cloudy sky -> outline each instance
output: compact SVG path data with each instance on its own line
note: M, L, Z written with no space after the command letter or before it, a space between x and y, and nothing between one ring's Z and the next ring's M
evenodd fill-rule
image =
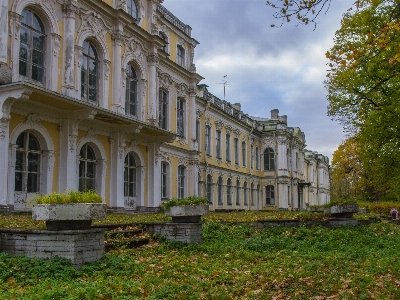
M271 24L281 23L272 17L273 11L265 5L265 0L164 0L163 5L182 21L192 27L192 36L200 42L195 51L195 61L197 72L205 78L201 83L207 84L211 93L223 100L223 87L221 83L225 74L230 85L226 91L226 100L232 103L241 102L243 111L251 116L270 118L270 110L277 108L281 115L288 115L288 126L301 128L306 135L307 148L331 157L333 152L344 139L343 129L326 115L327 108L326 91L323 85L327 69L325 53L333 44L334 33L340 26L341 14L347 10L353 1L345 0L334 0L326 15L322 13L315 31L313 25L299 25L295 22L272 28Z

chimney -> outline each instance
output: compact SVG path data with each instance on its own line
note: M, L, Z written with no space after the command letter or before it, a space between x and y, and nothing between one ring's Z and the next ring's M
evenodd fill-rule
M272 120L278 119L279 110L278 109L275 109L271 110L271 119L274 119Z

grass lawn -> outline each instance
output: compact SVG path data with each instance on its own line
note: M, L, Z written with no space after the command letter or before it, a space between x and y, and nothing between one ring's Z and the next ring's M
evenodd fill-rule
M327 229L320 227L308 229L304 227L255 231L245 226L215 221L218 215L210 214L204 224L204 243L197 245L187 245L162 241L154 241L148 245L134 250L118 250L107 253L103 261L86 265L80 270L75 270L66 260L58 259L47 261L29 259L25 257L12 257L0 252L0 299L400 299L400 231L398 225L391 223L375 223L354 228ZM249 213L227 215L221 218L244 221L249 217ZM138 216L110 215L114 222L138 222L124 219ZM155 221L164 217L160 214L147 217Z

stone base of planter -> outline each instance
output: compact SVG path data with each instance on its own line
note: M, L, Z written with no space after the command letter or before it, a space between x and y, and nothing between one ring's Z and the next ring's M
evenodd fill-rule
M102 259L104 255L104 233L105 229L98 228L89 230L71 230L59 231L37 230L5 229L0 229L0 250L11 255L24 255L31 257L46 259L52 258L56 256L69 259L74 267L80 269L83 264L96 261Z
M358 213L358 204L340 204L342 205L337 205L330 207L330 213L332 217L339 218L352 218L352 217L354 213Z
M91 228L92 220L62 220L60 221L46 221L46 226L47 230L51 231L64 230L90 230Z
M201 216L199 215L197 216L172 216L172 222L175 223L200 223L201 221Z
M152 234L160 236L164 236L168 240L177 241L190 244L197 243L202 243L202 223L148 223L144 226L146 226L146 231Z

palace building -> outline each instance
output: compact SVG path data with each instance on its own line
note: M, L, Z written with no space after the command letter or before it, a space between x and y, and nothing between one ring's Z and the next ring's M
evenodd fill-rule
M209 198L211 210L245 209L250 210L279 209L304 209L309 205L329 203L329 162L326 156L305 149L305 135L298 127L287 127L287 118L274 109L264 118L250 117L242 111L240 105L221 100L209 93L196 69L194 62L194 51L198 43L191 35L191 27L183 23L163 6L160 0L3 0L0 4L0 211L29 210L34 195L73 190L93 189L99 193L110 208L118 211L139 210L156 211L163 201L195 195Z

